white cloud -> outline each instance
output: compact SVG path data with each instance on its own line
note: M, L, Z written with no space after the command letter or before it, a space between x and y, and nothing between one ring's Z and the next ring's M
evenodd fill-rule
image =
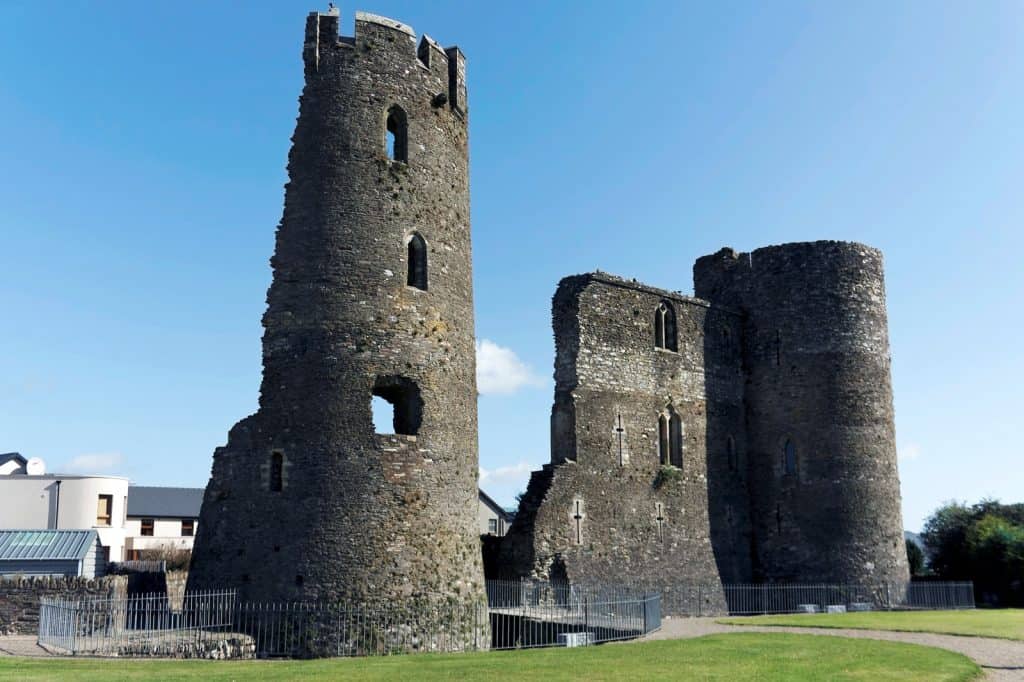
M511 394L525 387L539 387L544 385L544 380L538 376L510 349L501 346L487 339L481 339L476 345L477 377L478 392L483 395L494 394Z
M907 443L897 449L898 451L898 459L901 461L909 461L917 459L920 457L922 453L920 444L915 443Z
M60 468L70 473L96 473L107 472L119 468L123 460L122 454L116 453L104 453L84 454L74 457Z
M523 460L512 466L499 467L495 469L489 470L482 467L479 468L479 483L482 488L485 484L493 486L504 486L521 483L523 488L534 466Z

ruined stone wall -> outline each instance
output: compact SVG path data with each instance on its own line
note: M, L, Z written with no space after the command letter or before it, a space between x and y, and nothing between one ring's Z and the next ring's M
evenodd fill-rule
M880 251L856 243L816 242L767 247L743 255L727 249L698 260L694 269L696 296L744 312L743 342L746 377L747 468L754 534L754 578L761 580L787 582L847 582L867 584L907 580L908 572L902 532L882 258ZM787 465L787 441L792 447Z
M92 598L106 598L123 599L127 593L127 576L105 576L93 579L74 577L7 577L0 579L0 635L33 635L38 633L40 601L42 597L59 598L71 601Z
M552 462L534 474L503 548L506 566L519 575L600 584L640 583L670 591L685 585L720 586L712 547L708 513L707 445L709 411L714 412L714 432L742 432L742 382L735 368L723 368L738 358L717 346L724 329L732 338L739 334L739 316L710 308L701 301L598 273L566 278L560 284L552 305L556 345L554 405L552 415ZM659 414L677 414L681 422L681 462L663 466L659 449ZM674 310L678 350L655 348L655 311L664 303ZM722 608L721 591L710 590L706 613ZM713 345L713 371L706 372L706 343ZM740 526L746 521L740 504L733 520Z
M339 38L337 12L309 16L303 53L306 79L289 159L284 211L277 235L263 341L263 376L259 411L232 428L227 445L215 451L212 476L204 500L189 579L189 590L238 587L242 599L392 601L413 594L440 594L460 602L483 598L481 556L476 522L477 426L469 205L467 115L464 56L456 47L443 50L426 36L418 45L411 29L393 20L357 13L354 38ZM393 434L375 434L370 401L375 390L394 401L405 415ZM404 159L386 154L386 131L393 106L400 106L407 131ZM427 286L408 285L409 242L417 235L426 243Z

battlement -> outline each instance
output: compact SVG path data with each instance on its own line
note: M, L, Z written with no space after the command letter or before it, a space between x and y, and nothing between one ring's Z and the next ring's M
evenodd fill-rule
M320 73L325 63L338 52L366 54L385 51L399 64L406 61L432 73L449 86L438 104L446 103L461 114L467 113L466 63L465 56L457 46L444 48L434 39L424 34L418 45L413 27L391 18L357 10L354 19L354 36L340 36L340 10L333 6L326 13L312 12L307 16L303 56L307 78Z
M647 285L635 279L629 279L609 273L596 271L587 273L565 277L559 282L558 293L569 290L582 290L590 281L650 294L680 303L702 307L709 307L710 303L702 299L686 295L676 291L667 290Z
M357 35L361 23L368 24L372 24L395 30L406 34L415 40L415 32L412 27L393 19L379 15L361 11L357 11L355 15L356 29Z
M813 272L819 277L829 276L841 270L881 272L882 254L878 249L856 242L828 240L798 242L762 247L750 252L739 252L729 247L724 247L715 253L698 258L693 267L695 294L700 298L728 305L736 305L737 284L748 278L761 278L775 273L794 272L804 272L809 278Z

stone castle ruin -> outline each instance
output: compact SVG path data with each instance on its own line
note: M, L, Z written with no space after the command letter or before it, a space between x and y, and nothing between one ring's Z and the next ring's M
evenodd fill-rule
M390 19L357 12L354 37L339 37L339 14L334 10L307 18L304 50L305 82L288 167L284 213L278 229L263 341L263 378L258 412L235 425L225 446L217 449L199 523L189 589L237 587L243 599L394 601L432 594L467 605L484 599L484 579L476 518L478 455L468 178L467 97L464 55ZM704 611L724 609L721 583L768 581L878 584L908 579L901 522L881 253L857 243L817 242L767 247L745 255L726 249L696 261L694 298L598 272L563 278L553 299L556 393L551 418L551 462L533 474L514 523L499 552L501 577L557 579L596 584L637 583L667 589L701 584ZM370 404L377 395L394 408L393 433L375 433Z
M556 350L551 463L533 474L502 550L502 566L512 575L604 583L633 581L663 589L755 582L886 584L908 580L900 507L881 253L854 243L816 242L767 247L744 255L727 249L699 259L694 268L696 299L600 273L569 277L561 281L552 303ZM713 588L703 592L705 612L721 606Z
M190 590L237 585L241 597L268 600L397 600L426 593L471 602L484 599L483 569L476 523L478 463L473 301L470 242L465 58L457 47L444 49L425 35L417 45L412 29L391 19L357 13L354 38L339 37L339 14L334 11L308 16L303 51L305 79L289 162L283 215L277 234L263 335L263 378L258 412L233 427L227 445L215 451L212 474L204 499L190 577ZM393 433L375 433L370 405L373 395L389 401L394 409Z

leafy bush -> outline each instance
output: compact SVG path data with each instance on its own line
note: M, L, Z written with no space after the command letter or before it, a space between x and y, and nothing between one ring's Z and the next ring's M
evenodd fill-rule
M1003 505L993 500L984 500L970 507L953 501L937 509L926 522L922 537L929 552L931 569L941 578L949 580L971 580L975 582L976 595L981 602L1001 606L1024 606L1024 504Z
M670 465L662 465L659 470L654 481L654 487L658 488L683 479L683 473L680 468Z

